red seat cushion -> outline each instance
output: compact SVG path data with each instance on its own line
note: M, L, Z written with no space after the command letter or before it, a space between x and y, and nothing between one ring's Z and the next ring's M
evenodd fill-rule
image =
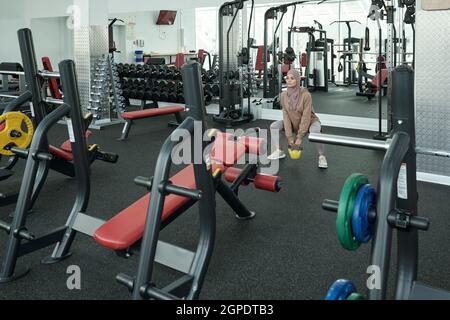
M54 156L58 158L63 159L68 161L72 161L73 159L73 154L70 152L65 151L56 147L50 145L49 148L50 153Z
M67 152L72 153L72 149L70 140L66 140L60 147L60 149ZM89 130L88 129L85 133L85 136L87 140L92 134L93 133Z
M96 242L105 247L115 250L123 250L129 247L139 240L143 236L146 218L150 200L150 193L149 193L122 211L98 228L94 234L94 238ZM164 221L184 205L188 203L191 199L181 196L170 194L165 199L162 217L162 221ZM193 166L191 164L179 172L170 179L173 184L192 189L196 189Z
M259 155L265 152L266 147L265 144L265 140L261 138L248 136L244 136L240 138L239 142L245 145L246 148L248 153Z
M224 133L218 133L214 142L211 152L211 158L213 162L217 162L222 164L228 167L235 165L240 158L246 153L247 149L245 145L239 142L233 140L229 140L231 135Z
M124 119L131 120L158 116L179 112L181 112L185 110L185 108L181 106L169 106L167 107L155 108L136 111L125 112L121 114L122 118Z
M370 84L374 89L378 90L378 86L379 82L380 72L378 72L370 83ZM389 73L389 70L387 69L382 69L381 74L381 83L384 84L384 83L388 77Z

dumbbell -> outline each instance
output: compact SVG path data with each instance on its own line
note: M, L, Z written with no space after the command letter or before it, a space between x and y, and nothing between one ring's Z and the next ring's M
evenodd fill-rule
M166 91L161 91L160 94L160 101L164 102L168 102L169 100L169 93Z
M137 91L136 99L142 100L144 99L145 91L145 90L146 89L142 88L141 89Z
M212 95L211 93L207 91L206 93L205 91L204 97L205 105L209 105L211 103L212 99Z
M183 91L177 91L176 95L177 99L177 101L175 102L181 103L185 103L184 96L184 95Z
M130 69L128 73L128 77L135 78L136 78L137 74L137 73L136 69Z
M218 84L214 84L211 88L211 92L213 95L214 96L219 96L220 92L220 86Z
M145 70L143 73L143 78L148 79L152 78L151 77L151 70Z
M139 91L139 90L135 88L129 91L129 98L134 99L136 99L137 95Z
M172 92L170 93L169 93L168 97L168 101L171 102L172 102L176 103L178 100L177 92Z
M157 88L154 88L152 92L152 100L157 101L161 101L160 92Z
M136 78L143 78L144 76L144 70L140 69L137 69L136 72Z
M174 87L176 90L176 85L174 81L167 81L167 88L172 89L173 91Z
M144 94L144 99L147 100L152 100L153 96L153 94L151 90L146 90Z
M154 70L151 70L150 74L150 78L155 79L157 79L158 75L158 71L156 69L152 69Z
M182 80L182 76L180 71L179 70L175 70L173 79L176 80Z
M212 90L212 86L210 84L206 84L203 88L204 92L208 91L209 92L213 91Z
M184 85L183 87L183 82L181 81L177 81L176 84L176 90L179 91L179 90L183 91Z

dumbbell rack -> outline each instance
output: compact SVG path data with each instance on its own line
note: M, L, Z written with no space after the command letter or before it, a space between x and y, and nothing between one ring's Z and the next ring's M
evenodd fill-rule
M122 96L121 85L116 68L111 55L103 56L96 61L94 68L91 70L92 76L90 96L90 106L86 109L94 114L94 120L90 127L93 129L101 129L104 127L124 123L120 116L120 115L125 109L124 99Z
M141 100L141 109L152 107L157 107L159 102L166 103L177 103L184 104L184 98L183 85L180 71L176 69L165 66L133 65L126 65L118 64L118 71L119 75L122 80L123 89L123 95L125 99ZM211 85L208 87L204 86L205 101L208 105L210 103L214 94ZM205 83L207 78L209 82L214 80L215 76L214 72L207 73L206 70L203 74ZM153 104L147 106L147 101L153 101ZM216 85L217 92L220 86Z

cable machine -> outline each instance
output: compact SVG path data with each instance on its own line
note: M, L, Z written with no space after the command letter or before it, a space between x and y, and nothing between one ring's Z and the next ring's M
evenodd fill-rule
M308 41L306 49L307 57L307 64L305 73L306 79L306 87L310 89L328 91L328 86L330 71L328 68L328 40L326 35L326 31L312 27L290 27L288 33L288 48L290 47L293 35L296 33L304 33L308 34ZM314 33L319 33L320 38L316 40ZM318 27L321 27L320 23Z
M353 67L353 52L358 52L358 50L354 50L353 46L359 46L360 40L359 38L353 38L352 36L351 23L355 23L362 24L358 21L354 20L339 20L331 22L330 26L335 23L345 23L347 27L347 38L343 40L343 44L338 44L335 46L343 47L343 49L338 49L337 53L343 53L338 60L344 60L339 62L338 71L343 73L343 79L342 83L334 82L336 86L348 86L357 83L356 75L356 71Z
M246 91L247 96L250 100L251 75L249 74L250 50L253 41L250 37L250 32L254 9L254 0L251 0L251 8L250 19L247 30L244 28L244 16L243 11L245 2L250 0L235 0L237 1L227 2L222 5L219 10L219 78L220 88L219 115L212 116L215 122L224 123L228 126L251 121L253 119L253 115L250 110L250 102L245 111L243 106L244 92ZM247 46L243 47L244 31L248 31ZM248 82L244 84L244 71L246 74Z

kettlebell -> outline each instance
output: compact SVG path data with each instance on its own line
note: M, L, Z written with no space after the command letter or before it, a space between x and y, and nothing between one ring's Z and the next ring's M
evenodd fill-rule
M291 145L288 149L288 152L291 159L296 160L300 159L303 149L302 147L292 146Z

